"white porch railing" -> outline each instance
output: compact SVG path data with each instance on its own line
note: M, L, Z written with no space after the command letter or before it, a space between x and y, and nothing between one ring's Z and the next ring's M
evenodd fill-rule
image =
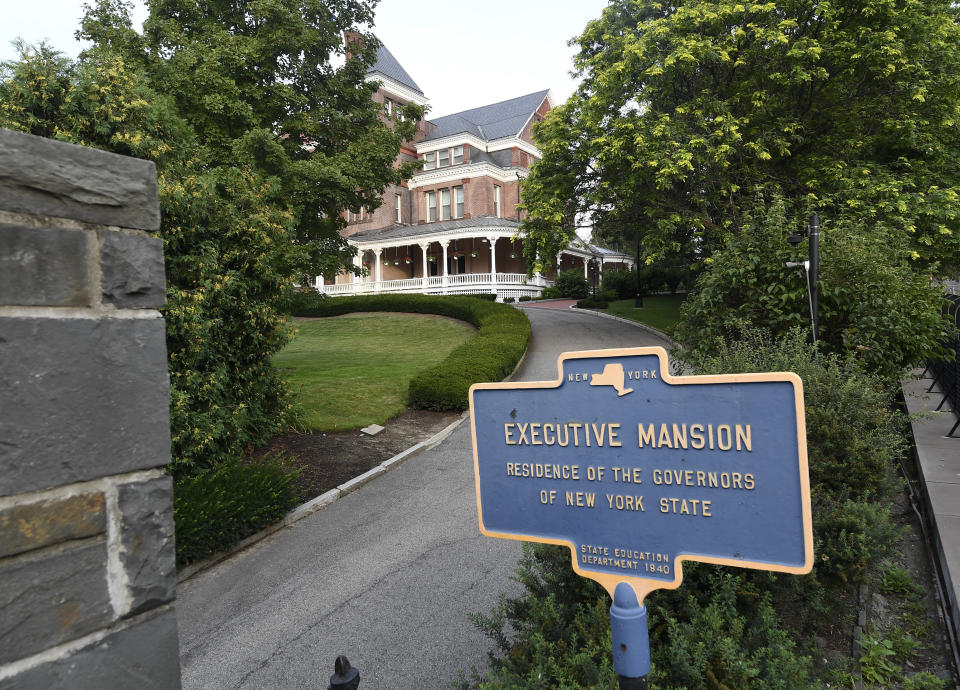
M552 285L553 281L537 276L529 277L525 274L511 273L497 273L494 280L494 275L490 273L469 273L454 275L382 281L361 281L339 284L316 285L317 290L329 296L338 296L381 293L465 294L478 294L495 292L501 300L505 297L538 296L545 287Z

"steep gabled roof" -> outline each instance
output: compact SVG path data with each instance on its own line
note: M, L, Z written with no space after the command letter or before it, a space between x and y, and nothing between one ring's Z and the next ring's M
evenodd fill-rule
M421 141L428 141L463 133L468 133L488 141L510 136L518 135L550 91L544 90L485 106L429 120L436 128Z
M375 63L368 69L367 74L378 73L403 85L422 95L424 93L412 78L400 64L388 49L381 43L377 50L377 58Z

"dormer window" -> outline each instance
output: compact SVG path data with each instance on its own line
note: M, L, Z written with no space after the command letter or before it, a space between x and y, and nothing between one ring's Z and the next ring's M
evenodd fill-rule
M425 162L423 170L432 170L436 166L435 162L436 160L435 156L436 156L435 152L429 152L424 155L424 160Z
M450 149L442 149L437 152L438 158L437 163L437 167L445 167L450 165Z
M463 145L453 147L453 164L459 164L463 162L464 154L464 149Z

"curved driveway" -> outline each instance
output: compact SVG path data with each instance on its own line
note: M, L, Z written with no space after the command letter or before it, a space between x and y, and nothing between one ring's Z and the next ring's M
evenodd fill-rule
M177 603L183 683L185 689L253 688L326 689L336 655L344 653L361 673L361 690L449 687L459 668L484 667L491 643L467 620L467 612L488 612L502 591L516 593L520 587L510 579L521 550L518 542L482 537L478 531L469 422L462 423L447 439L325 508L179 586ZM555 380L557 358L562 351L666 344L660 338L632 325L587 314L547 309L527 309L534 332L517 380Z

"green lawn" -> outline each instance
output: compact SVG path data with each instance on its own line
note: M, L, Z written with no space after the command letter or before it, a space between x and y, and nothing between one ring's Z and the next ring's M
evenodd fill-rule
M298 321L296 338L273 358L274 365L282 370L306 412L306 425L320 431L354 429L373 423L381 424L406 409L409 381L419 372L441 361L455 348L473 336L476 331L467 324L436 316L377 312L351 314L339 317Z
M674 326L679 320L679 309L686 295L656 295L643 297L643 307L639 309L634 309L634 299L618 300L610 303L608 309L602 311L642 323L669 334Z

